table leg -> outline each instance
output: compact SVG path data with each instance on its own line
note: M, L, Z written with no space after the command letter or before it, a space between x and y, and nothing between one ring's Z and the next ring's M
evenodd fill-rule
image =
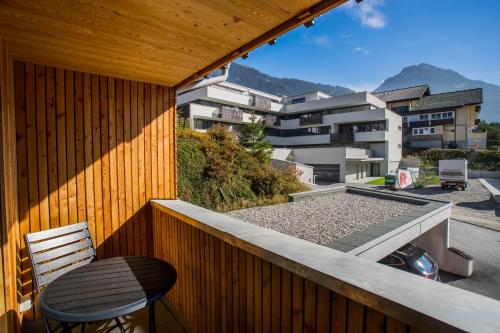
M156 333L155 316L155 308L154 303L153 303L149 305L149 332L152 333Z

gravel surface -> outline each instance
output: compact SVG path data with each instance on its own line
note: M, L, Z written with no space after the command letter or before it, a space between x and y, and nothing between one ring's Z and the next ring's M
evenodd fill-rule
M412 195L432 199L442 200L451 202L454 205L452 209L453 215L468 217L485 219L495 222L500 222L500 205L496 204L491 198L490 192L476 179L468 179L468 188L464 191L451 188L444 190L443 191L439 185L431 186L419 189L402 190L399 193ZM382 187L378 187L378 189L385 189Z
M366 228L372 225L380 223L392 217L401 215L417 207L412 204L349 193L341 193L331 196L312 200L288 203L269 206L258 207L225 213L228 215L256 225L276 230L276 231L319 244L324 244Z

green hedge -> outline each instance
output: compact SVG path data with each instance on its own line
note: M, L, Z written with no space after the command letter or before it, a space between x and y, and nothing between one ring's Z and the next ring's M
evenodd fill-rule
M287 194L308 189L298 181L294 171L276 169L269 164L260 162L243 148L234 134L230 133L224 127L215 126L206 133L201 133L186 129L178 129L177 148L178 190L179 198L197 205L218 211L225 211L261 205L287 201Z
M428 149L418 154L425 166L438 167L439 160L448 159L468 159L468 166L470 169L495 171L500 170L500 152L487 150L481 151L474 151L462 149Z

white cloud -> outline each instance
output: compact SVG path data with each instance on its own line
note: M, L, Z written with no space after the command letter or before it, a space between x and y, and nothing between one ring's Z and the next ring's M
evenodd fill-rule
M361 53L361 54L366 56L367 55L371 54L371 50L367 48L363 47L355 47L353 50L356 52Z
M357 92L362 92L366 91L370 92L377 88L383 82L373 82L359 81L361 82L353 83L349 83L342 85L348 88Z
M316 36L304 36L304 43L321 47L328 47L332 46L333 42L329 35L318 35Z
M350 0L346 5L347 9L351 14L360 19L362 25L370 28L379 29L385 27L387 23L384 13L380 9L384 4L385 0L365 0L358 4L354 0Z
M346 31L342 31L339 36L341 37L339 38L346 39L351 39L355 36Z

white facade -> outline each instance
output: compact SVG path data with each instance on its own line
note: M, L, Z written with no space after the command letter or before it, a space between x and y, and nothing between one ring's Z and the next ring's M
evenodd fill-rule
M290 97L280 97L230 83L225 82L201 88L181 94L177 98L179 113L188 120L190 127L203 131L216 123L221 123L238 132L238 125L250 122L252 115L269 127L267 139L277 148L290 150L291 159L295 162L315 166L315 174L318 178L330 176L335 181L345 182L374 175L378 176L396 170L402 157L402 118L396 113L387 109L384 102L370 93L364 92L332 97L319 91Z

